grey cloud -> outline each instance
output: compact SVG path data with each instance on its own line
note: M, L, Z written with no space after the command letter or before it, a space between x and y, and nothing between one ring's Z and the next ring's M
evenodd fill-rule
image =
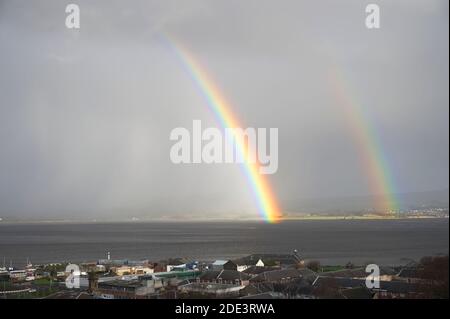
M283 206L302 207L302 201L311 198L371 195L356 141L326 81L331 66L337 64L345 74L355 101L366 108L379 135L397 183L397 192L425 191L448 188L448 1L378 1L382 9L382 29L371 32L364 27L364 4L360 1L205 1L75 1L82 9L81 30L67 30L64 25L64 3L60 1L0 0L0 216L55 216L59 217L132 216L256 216L256 206L247 182L236 165L176 166L169 161L169 131L176 126L191 127L193 119L201 119L206 125L217 126L203 98L177 60L160 42L159 37L169 34L187 46L209 70L231 102L242 123L254 127L278 127L280 141L279 172L269 177Z

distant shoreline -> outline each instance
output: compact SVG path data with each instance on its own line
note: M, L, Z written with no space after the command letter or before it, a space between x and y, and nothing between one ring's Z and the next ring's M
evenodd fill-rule
M140 219L136 220L34 220L12 221L4 220L0 221L0 225L40 224L102 224L137 223L253 223L257 222L265 223L265 221L260 219L242 219L238 220L234 219L192 219L188 220L158 219L153 220L147 219ZM440 219L449 220L448 216L444 217L436 216L389 216L367 215L360 216L356 215L352 216L329 216L312 215L308 216L295 216L283 218L279 223L294 221L321 221L344 220L382 220L386 221L393 220L405 220Z

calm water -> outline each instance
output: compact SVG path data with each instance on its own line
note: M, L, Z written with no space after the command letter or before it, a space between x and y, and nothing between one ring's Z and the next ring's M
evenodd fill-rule
M377 220L292 221L274 225L254 222L238 223L124 223L98 224L0 224L0 265L5 257L7 265L11 259L14 265L23 265L28 257L34 263L65 261L77 262L98 260L105 257L107 250L111 252L112 258L143 259L157 260L169 257L184 257L209 260L220 258L232 258L254 253L287 253L297 248L305 258L319 260L324 264L342 264L350 261L357 263L372 261L381 264L397 264L404 263L406 258L418 259L422 256L441 253L449 254L449 219L428 219L426 220Z

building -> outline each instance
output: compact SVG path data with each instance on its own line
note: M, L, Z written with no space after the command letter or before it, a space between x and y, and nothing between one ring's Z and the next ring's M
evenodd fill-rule
M266 271L253 276L250 280L250 284L240 291L241 297L250 297L266 293L270 293L274 297L292 299L314 299L313 292L312 294L313 289L312 285L317 276L314 272L308 269L301 269L299 270L291 268L285 268L287 269L282 269Z
M10 276L8 271L6 270L0 270L0 282L4 281L8 281L10 280Z
M345 298L348 293L343 290L361 288L367 288L366 286L365 279L360 279L336 277L325 277L319 276L313 284L314 290L314 294L322 298ZM420 296L420 293L417 285L401 281L380 281L380 288L373 288L369 289L372 294L374 299L403 299L416 298Z
M419 290L420 286L414 283L405 282L399 281L381 281L380 284L380 288L375 288L371 289L374 293L374 299L410 299L419 298L423 293Z
M97 289L94 289L93 293L96 298L105 299L137 299L140 295L144 296L146 294L139 294L139 290L143 285L138 281L122 281L116 280L118 281L104 282L98 283Z
M97 264L99 264L111 267L113 266L117 266L128 265L128 260L126 259L115 259L117 260L109 259L101 259L99 260L98 260Z
M147 280L143 281L139 280L113 280L115 281L98 282L97 287L93 291L94 297L102 299L145 299L149 298L153 295L163 286L161 280Z
M14 282L25 281L27 277L27 270L13 270L9 272L9 276L11 280L12 281Z
M308 269L302 269L289 268L285 269L273 270L261 273L250 279L252 283L260 282L273 283L281 283L288 282L293 280L302 278L311 283L312 284L315 280L317 276L314 272Z
M163 280L166 282L172 281L177 280L175 281L190 280L195 279L199 276L200 272L197 270L186 270L182 271L178 271L162 272L150 274L143 275L139 275L138 278L143 281L146 280L158 279Z
M240 271L241 272L251 267L264 267L265 265L262 259L257 257L254 257L254 255L250 255L250 256L237 259L230 261L225 265L224 264L224 269Z
M295 254L253 254L248 256L233 260L227 267L228 268L234 267L233 262L236 266L235 270L239 271L243 271L251 267L275 267L273 266L282 267L287 267L299 265L303 262L298 256L299 255Z
M410 283L420 283L425 282L427 281L422 278L421 277L421 272L424 270L419 267L403 267L399 272L396 277L397 280L404 281Z
M176 271L183 271L187 269L187 264L182 263L184 264L174 265L168 265L166 266L166 270L167 272Z
M154 269L146 266L135 266L137 267L132 267L132 274L139 275L150 274L154 273Z
M279 295L273 292L267 292L263 293L261 293L245 296L239 298L241 299L278 299L280 298Z
M212 270L219 271L217 270L222 270L224 269L224 265L228 263L230 261L226 260L216 260L210 265L209 269Z
M319 275L326 277L342 278L365 279L370 273L366 272L364 267L360 267L362 268L345 269L334 271L322 273ZM379 266L380 271L379 278L382 281L389 281L397 279L397 271L391 267Z
M121 266L119 267L112 267L111 270L113 272L118 276L131 275L132 273L132 267L128 266Z
M179 271L177 270L183 270L187 268L187 265L188 261L181 258L173 258L175 259L171 259L164 261L162 261L161 264L165 264L166 266L165 272L169 272L173 270Z
M99 264L95 266L93 270L93 271L98 272L106 272L107 270L106 266L104 265Z
M144 266L148 266L152 263L148 260L128 260L128 261L127 265L137 267L137 266L141 266L146 267Z
M59 279L65 279L69 273L67 273L64 271L57 271L56 273L56 277Z
M275 270L280 270L280 268L278 267L269 267L265 266L263 267L257 266L253 266L244 270L243 272L252 276L255 276L264 272Z
M199 269L199 262L197 261L194 261L190 262L186 264L186 268L185 269L191 270L195 270Z
M251 277L245 273L234 270L211 270L202 273L198 278L198 282L209 283L215 283L234 284L243 286L248 285L249 281Z
M154 272L153 268L152 268L145 266L137 266L133 267L131 266L127 266L123 265L125 266L116 267L112 267L111 270L112 271L118 276L135 275L141 275L150 274Z
M199 295L205 295L211 297L235 297L239 296L239 291L245 287L243 285L237 284L213 283L199 283L196 282L192 283L186 283L188 284L178 286L178 292L186 294L193 296Z

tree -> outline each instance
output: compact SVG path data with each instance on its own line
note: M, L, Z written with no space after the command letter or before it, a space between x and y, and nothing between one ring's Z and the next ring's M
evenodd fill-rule
M320 269L320 262L315 260L311 261L309 261L306 265L307 268L315 272L318 272Z
M446 256L436 256L432 257L428 256L421 259L418 272L418 276L419 278L427 280L427 283L422 283L419 288L426 295L432 298L443 298L448 299L449 295L449 259L448 255Z
M349 261L345 266L346 269L353 269L355 267L353 263Z

